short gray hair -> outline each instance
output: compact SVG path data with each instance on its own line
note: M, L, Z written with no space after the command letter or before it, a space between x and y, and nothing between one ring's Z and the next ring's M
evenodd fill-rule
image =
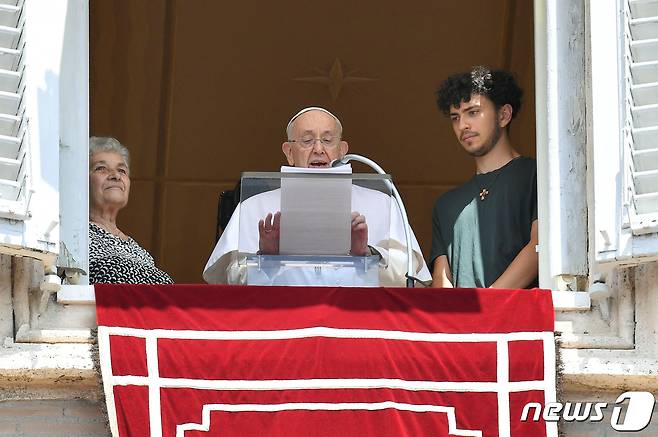
M125 163L128 168L130 167L130 155L128 149L116 139L112 137L90 137L89 144L89 154L90 160L94 153L101 152L113 152L119 154L123 158Z
M326 113L334 119L338 128L338 135L340 139L342 136L342 124L338 118L334 114L327 110L321 107L308 107L301 110L294 115L292 117L288 123L286 130L287 137L289 141L293 140L293 136L292 136L294 125L298 117L307 112L314 111L318 111Z

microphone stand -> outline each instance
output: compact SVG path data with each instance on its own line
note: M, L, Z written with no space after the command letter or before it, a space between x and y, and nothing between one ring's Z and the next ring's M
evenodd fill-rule
M414 283L418 279L413 276L413 252L411 237L411 231L406 210L402 200L396 187L389 179L385 181L391 191L400 211L402 217L406 240L407 260L406 288L414 288ZM370 159L360 155L354 154L347 154L341 158L333 161L330 166L335 167L346 164L351 161L355 161L360 162L370 167L378 173L383 175L388 174L378 164Z

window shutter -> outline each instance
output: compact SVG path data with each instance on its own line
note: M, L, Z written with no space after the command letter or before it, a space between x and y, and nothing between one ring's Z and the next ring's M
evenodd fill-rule
M630 228L633 235L644 235L658 232L658 0L626 0L624 11L624 34L625 113L624 144L627 166L624 173L626 185L628 216L626 223Z
M0 0L0 252L42 259L47 266L53 264L59 251L60 231L59 187L60 103L60 86L67 13L78 2L63 0Z
M593 219L593 232L589 235L599 267L633 265L658 260L658 0L618 0L618 2L590 2L591 90L591 106L588 110L591 120L591 188L592 198L590 214Z
M22 5L0 4L0 217L16 220L22 220L27 219L30 196L30 191L28 186L29 168L29 152L23 96L25 87L23 81L23 50L24 46Z

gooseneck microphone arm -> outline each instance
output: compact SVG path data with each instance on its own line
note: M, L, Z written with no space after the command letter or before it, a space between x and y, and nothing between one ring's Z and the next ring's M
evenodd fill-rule
M411 231L406 210L402 200L397 189L391 180L386 179L385 181L393 196L396 201L402 217L406 240L407 260L406 287L410 288L415 286L413 282L417 280L413 275L413 251L411 235ZM370 159L360 155L354 154L348 154L339 159L332 161L331 166L335 167L346 164L351 161L355 161L360 162L370 167L378 173L383 175L388 174L378 164Z

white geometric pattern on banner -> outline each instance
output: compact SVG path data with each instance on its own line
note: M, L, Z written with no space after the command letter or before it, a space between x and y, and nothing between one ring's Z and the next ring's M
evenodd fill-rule
M498 415L499 437L510 437L509 393L541 389L545 394L545 402L556 402L554 355L544 361L544 381L529 381L509 382L509 341L530 340L541 340L545 351L554 352L555 348L553 332L517 332L505 334L454 334L318 327L284 330L260 331L201 331L127 328L99 326L98 335L101 368L111 430L114 436L118 437L118 425L114 401L114 386L131 385L149 387L149 415L151 437L162 437L160 388L187 388L204 390L274 390L317 389L372 388L391 388L414 391L419 390L453 392L487 392L496 393L498 397ZM352 339L376 339L417 341L441 343L468 342L495 342L497 346L497 382L454 382L408 381L397 379L314 379L292 380L209 380L177 378L161 378L158 371L157 354L157 339L240 340L262 340L312 338L321 337ZM114 376L111 369L110 350L110 335L145 338L148 376ZM546 437L557 437L557 423L546 422ZM438 408L450 408L439 406L431 406Z
M202 423L198 424L189 423L177 425L176 432L176 437L185 437L185 431L200 431L209 432L211 423L211 412L215 411L236 412L271 412L300 410L313 411L333 411L360 410L373 411L387 409L424 413L429 412L446 414L450 435L469 437L482 437L482 431L466 430L458 429L456 425L455 409L452 407L399 403L391 401L372 403L293 403L260 405L262 404L208 404L203 406L202 413Z

